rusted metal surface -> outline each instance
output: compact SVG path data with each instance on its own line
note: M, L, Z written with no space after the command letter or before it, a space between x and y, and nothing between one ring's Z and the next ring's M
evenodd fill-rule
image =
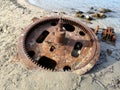
M25 63L29 68L40 68L38 69L43 70L60 71L70 71L81 75L88 71L94 66L98 59L100 54L100 44L96 36L92 30L86 26L79 22L69 18L62 17L49 17L41 20L39 20L36 18L33 19L34 22L27 27L21 35L19 40L19 44L18 46L19 50L19 54L21 58L21 61Z
M96 26L95 30L94 28L94 33L97 35L98 34L99 26L100 25Z
M116 39L116 35L113 28L111 27L107 27L107 29L103 29L102 35L102 39L108 41L109 41L115 44Z

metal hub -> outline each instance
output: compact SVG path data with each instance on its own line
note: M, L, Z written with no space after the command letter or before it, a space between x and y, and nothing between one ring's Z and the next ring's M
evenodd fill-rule
M34 22L27 27L21 35L19 43L19 51L21 59L29 68L35 68L39 67L41 69L56 71L71 71L78 74L83 74L92 68L98 59L99 58L100 50L100 45L98 40L96 36L91 29L87 27L79 22L69 18L51 17L46 18L41 20L34 20Z

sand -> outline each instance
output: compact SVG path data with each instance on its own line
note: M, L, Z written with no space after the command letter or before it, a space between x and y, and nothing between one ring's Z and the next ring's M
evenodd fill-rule
M119 30L120 20L116 18L109 18L106 20L99 20L91 22L93 23L92 25L88 23L84 22L82 23L86 24L91 27L94 27L99 24L101 28L102 27L105 27L110 26L114 27L116 32L117 32L117 39L116 46L112 46L108 44L104 43L101 43L101 52L105 54L106 54L106 58L103 58L103 62L98 65L97 65L90 71L86 74L81 76L79 75L74 74L70 72L48 72L36 70L31 70L27 69L25 65L19 61L17 50L18 39L20 35L24 28L32 22L31 20L34 16L40 18L58 14L53 12L48 12L44 10L37 7L31 5L27 3L23 0L17 0L19 1L13 0L0 0L0 90L120 90L120 70L119 72L120 64L120 50L119 46L120 46ZM109 57L106 53L107 48L114 49L113 54ZM74 17L74 15L68 14L64 16L73 17ZM108 21L114 22L112 23L108 23Z

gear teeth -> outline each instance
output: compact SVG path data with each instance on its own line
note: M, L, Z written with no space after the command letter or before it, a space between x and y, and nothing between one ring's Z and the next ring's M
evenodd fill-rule
M54 28L53 26L54 26L54 25L51 24L51 22L54 22L55 21L55 23L60 21L59 20L62 20L63 24L69 24L74 27L73 28L75 28L74 30L75 30L74 33L73 33L73 31L68 31L66 30L67 33L68 35L69 36L69 32L72 37L72 34L76 34L77 37L77 33L81 32L79 31L76 33L76 27L80 28L82 30L87 32L85 32L86 35L92 35L90 36L90 40L92 36L92 39L95 39L95 41L97 41L97 38L95 38L95 37L91 31L89 31L89 28L88 28L76 20L76 21L72 19L69 18L65 18L65 17L49 17L49 18L45 18L36 22L36 21L25 29L26 31L23 33L24 34L24 36L22 36L22 42L20 42L19 47L21 44L22 48L20 47L20 52L21 54L24 54L20 56L23 56L22 58L24 59L27 59L27 60L25 60L25 63L27 63L31 67L33 66L34 67L36 65L37 67L40 67L41 70L52 71L52 72L55 72L55 71L64 71L62 67L64 67L64 65L62 65L67 63L62 63L60 62L60 63L56 63L57 61L53 60L53 62L55 61L55 65L54 65L52 67L48 65L49 63L51 64L51 62L52 60L49 62L49 59L48 61L47 64L46 64L46 62L43 61L42 63L45 63L45 67L44 64L39 64L39 61L34 60L34 58L32 58L32 56L27 52L32 49L32 50L36 50L36 49L33 49L34 47L31 48L31 47L29 47L29 45L25 44L31 42L29 40L31 40L31 36L30 35L33 35L36 34L36 36L38 36L38 34L35 33L31 34L32 31L34 30L36 30L36 26L38 30L39 25L42 26L43 25L44 26L45 24L51 25L51 27L53 27ZM90 63L91 67L87 67L85 69L87 68L87 70L84 70L84 72L81 71L82 72L82 74L84 73L87 71L91 68L93 67L94 64L95 64L99 56L99 52L100 52L100 47L98 42L95 42L94 47L96 50L98 52L96 56L96 52L94 52L95 53L95 55L94 55L95 57L92 56L89 58L93 57L90 62L90 60L86 60L86 62L83 62L81 61L80 63L82 62L83 63L79 65L77 69L81 69L81 68L84 68L84 66L85 66ZM57 69L56 68L54 69L54 66L56 67L57 65L59 66L60 64L62 64L60 67L60 68L58 68ZM52 30L48 28L47 30L45 29L46 31L49 31L48 33L50 33L50 31L49 30ZM74 71L74 69L73 70L67 70L65 72L70 72L70 71ZM74 64L74 62L70 61L71 63L70 65ZM38 54L39 54L37 51L34 51L35 54L37 53ZM35 36L33 40L36 40L36 37ZM75 38L71 38L71 37L70 38L71 38L71 40L74 40ZM55 25L55 28L57 28L57 25ZM35 42L35 44L39 42ZM47 58L46 52L45 54ZM42 29L44 29L44 27L43 28L41 27ZM55 31L53 31L56 34ZM49 55L49 56L52 56L52 55ZM33 64L31 64L31 61ZM50 57L48 57L49 58L51 59ZM94 58L96 59L95 61ZM28 35L29 33L30 35ZM78 34L79 36L80 34ZM83 36L81 35L81 37ZM40 47L39 49L41 49ZM27 60L29 61L27 62ZM53 65L54 63L52 63ZM67 64L69 64L68 62ZM48 67L46 65L48 65ZM81 65L83 65L82 67ZM87 33L89 33L87 34ZM85 38L83 37L83 38ZM78 41L76 40L76 41ZM23 49L21 50L21 49ZM53 53L55 53L53 52ZM59 62L59 60L58 61ZM88 63L86 64L86 63ZM76 70L76 71L78 71ZM88 29L88 30L87 29ZM44 30L43 30L44 31ZM57 30L56 30L57 31ZM30 31L31 31L31 32ZM36 31L35 31L36 32ZM84 33L83 33L84 34ZM44 36L44 35L43 36ZM57 35L56 35L57 36ZM84 36L84 35L83 35ZM79 37L80 37L80 36ZM69 37L68 37L69 38ZM29 40L28 40L29 39ZM27 41L28 40L28 41ZM44 41L44 40L43 40ZM82 42L81 42L82 43ZM67 45L67 44L66 44ZM28 46L28 47L27 47ZM74 47L74 46L73 46ZM52 52L52 51L51 51ZM41 56L41 55L40 55ZM74 60L74 59L73 59ZM29 64L30 63L30 64ZM92 64L91 64L92 63ZM35 64L35 65L34 65ZM59 64L59 65L58 65ZM71 67L71 66L70 66Z
M37 62L33 60L34 64L38 65L37 64Z
M55 72L55 69L51 69L52 72Z
M41 65L37 64L39 67L43 68Z
M36 64L37 66L41 66L37 63Z
M51 69L47 68L45 68L49 71L51 71Z
M47 70L47 67L46 69L43 65L42 68Z

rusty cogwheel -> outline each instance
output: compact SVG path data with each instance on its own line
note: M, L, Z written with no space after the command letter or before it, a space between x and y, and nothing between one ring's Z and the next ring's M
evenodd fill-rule
M100 54L100 44L96 36L91 29L84 25L79 22L69 18L62 17L48 17L41 20L39 19L32 20L35 21L27 27L21 35L19 41L19 52L21 59L21 61L25 63L29 68L40 68L38 69L43 70L60 71L70 71L81 75L88 71L94 66L98 59Z

